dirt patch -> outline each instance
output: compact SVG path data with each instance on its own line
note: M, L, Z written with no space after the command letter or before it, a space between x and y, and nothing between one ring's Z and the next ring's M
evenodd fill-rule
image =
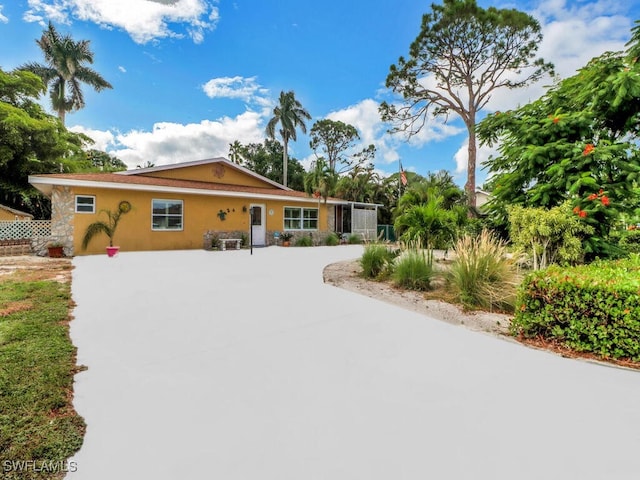
M6 279L17 279L27 281L54 280L63 283L69 283L71 280L71 272L73 267L70 258L56 258L42 257L31 255L4 257L0 258L0 283Z
M467 312L455 305L444 301L426 298L424 293L400 289L387 282L368 281L361 276L362 269L357 259L334 263L324 268L323 275L324 282L329 284L401 307L451 324L464 326L473 330L486 332L502 336L507 335L511 319L509 315L499 313L481 312Z

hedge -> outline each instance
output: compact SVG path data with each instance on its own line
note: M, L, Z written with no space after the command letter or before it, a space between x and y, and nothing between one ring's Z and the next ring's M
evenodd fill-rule
M514 335L529 338L541 336L546 339L556 341L578 352L590 352L605 358L640 360L640 255L634 255L629 258L613 261L601 261L586 265L568 268L555 266L530 274L524 281L519 291L514 318L511 328Z

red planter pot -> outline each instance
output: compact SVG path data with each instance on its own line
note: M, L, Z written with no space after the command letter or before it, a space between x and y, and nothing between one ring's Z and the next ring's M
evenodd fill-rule
M64 257L64 247L60 246L49 246L48 249L48 256L52 258L60 258Z
M114 247L109 246L111 247L106 247L106 251L108 256L110 257L114 257L118 252L120 247L118 246L112 246Z

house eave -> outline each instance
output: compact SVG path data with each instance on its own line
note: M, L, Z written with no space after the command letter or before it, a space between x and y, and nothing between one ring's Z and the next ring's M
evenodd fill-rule
M53 186L97 188L103 189L133 191L139 191L180 194L199 195L218 197L228 197L254 199L264 199L310 203L317 204L318 200L312 197L294 197L294 196L263 193L228 191L230 190L214 190L193 188L138 184L111 182L104 182L87 180L56 178L54 183L50 178L36 176L29 176L29 183L47 196L51 197ZM327 199L326 203L334 205L344 204L344 201L335 199Z

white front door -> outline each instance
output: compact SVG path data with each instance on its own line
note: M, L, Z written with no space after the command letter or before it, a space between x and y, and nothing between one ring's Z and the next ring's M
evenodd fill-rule
M253 240L252 244L255 246L264 246L266 242L266 227L265 204L251 204L251 226L252 232L251 233Z

